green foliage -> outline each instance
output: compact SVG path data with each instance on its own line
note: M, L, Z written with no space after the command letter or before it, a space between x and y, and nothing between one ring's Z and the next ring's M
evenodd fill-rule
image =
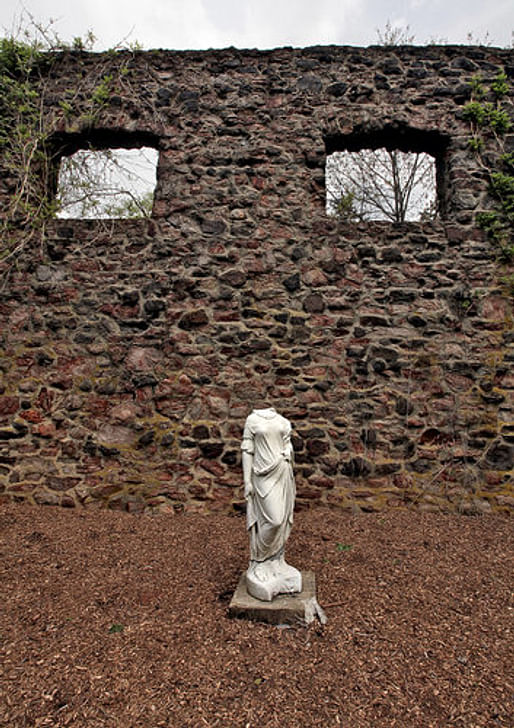
M474 77L471 82L471 101L463 107L463 116L470 124L472 136L468 142L471 151L476 155L481 167L485 170L489 181L489 191L494 204L492 209L478 213L476 217L477 224L484 230L488 237L497 247L500 259L508 263L514 259L514 154L503 150L503 137L513 127L508 108L505 104L509 91L508 79L505 70L501 69L487 88L479 77ZM482 153L486 147L486 139L488 152L487 161ZM491 163L493 157L496 161Z
M1 227L0 260L8 256L15 244L10 233L13 226L31 226L33 220L44 220L50 211L46 198L36 192L39 180L44 179L45 157L42 151L43 141L40 120L40 100L35 80L42 57L41 43L36 39L29 43L13 37L0 39L0 152L2 156L3 175L11 181L12 194L9 205L3 216Z
M121 633L125 630L123 625L118 623L113 623L115 624L112 624L108 631L110 635L111 634L117 633Z
M505 109L497 108L493 103L483 103L476 101L471 101L464 107L463 116L466 120L473 122L478 127L486 127L488 126L500 135L505 134L510 128L511 124L509 116Z
M500 281L505 288L508 295L514 298L514 273L507 276L500 278Z
M39 56L38 50L14 39L2 38L0 42L0 149L4 150L9 145L12 134L20 134L25 138L29 137L37 117L37 93L31 81L31 75Z
M152 212L153 202L153 193L149 192L137 198L133 197L127 198L121 202L108 205L103 205L102 212L107 217L116 219L117 218L128 219L144 217L150 217Z
M55 53L83 52L91 49L96 39L90 31L83 37L75 37L71 43L64 43L52 29L52 21L46 26L36 22L29 14L25 14L16 33L0 39L0 173L5 181L10 195L8 204L0 220L0 261L12 260L23 247L43 242L46 220L56 216L59 209L59 202L48 197L54 188L57 171L51 155L51 139L53 131L64 122L69 129L75 132L94 126L103 111L120 88L130 89L130 73L125 55L118 60L109 59L108 63L99 64L97 82L88 75L64 92L57 109L45 105L48 73L59 56ZM139 216L146 214L149 203L142 201ZM136 214L132 209L127 214Z
M84 37L77 36L73 38L72 44L71 46L74 51L87 51L92 49L96 41L96 38L93 32L89 30Z
M472 77L470 84L472 98L478 100L482 99L485 95L485 90L481 78L478 74Z
M514 220L514 176L500 171L491 173L491 189L495 197L502 201L502 206L505 213L510 220Z
M468 141L468 143L469 147L472 152L477 153L481 152L483 149L484 144L482 139L478 137L471 137Z
M495 108L491 105L488 108L488 118L487 120L491 128L499 135L503 135L509 131L511 127L510 117L505 109Z
M494 94L497 99L501 99L507 95L509 91L508 78L505 72L501 70L491 85L491 90Z
M351 190L341 193L341 195L334 206L335 210L334 211L336 216L343 222L354 222L357 218L357 214L355 208L355 192Z
M342 552L351 550L354 547L351 544L337 543L336 547L338 551Z
M509 172L514 172L514 152L510 153L503 153L500 157L500 159L502 163Z
M487 113L485 108L483 104L477 101L471 101L464 106L463 115L464 119L470 121L479 126L483 126L486 122L487 118Z
M105 106L109 101L111 97L114 77L111 73L103 76L100 82L93 91L91 99L94 104L98 106Z

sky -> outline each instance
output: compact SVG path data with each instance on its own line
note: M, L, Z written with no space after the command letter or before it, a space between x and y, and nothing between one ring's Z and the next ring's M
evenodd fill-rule
M52 27L64 41L70 41L77 36L84 37L90 29L97 38L94 51L138 42L143 48L190 49L223 48L229 46L266 49L285 46L301 47L320 44L367 45L377 43L388 22L394 28L408 28L408 35L414 35L414 43L423 44L430 42L467 43L470 32L474 42L510 47L513 41L514 19L514 0L508 0L22 0L2 0L0 4L0 29L3 35L9 35L30 17L45 25L52 19Z

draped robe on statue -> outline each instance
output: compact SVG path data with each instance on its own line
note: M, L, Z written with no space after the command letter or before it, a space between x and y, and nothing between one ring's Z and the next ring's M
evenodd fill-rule
M295 497L295 485L292 466L293 452L291 441L291 423L272 408L253 411L246 420L241 448L245 452L253 456L251 476L253 492L247 503L247 527L250 533L250 557L252 561L263 562L283 553L284 547L289 535L293 521L293 513Z

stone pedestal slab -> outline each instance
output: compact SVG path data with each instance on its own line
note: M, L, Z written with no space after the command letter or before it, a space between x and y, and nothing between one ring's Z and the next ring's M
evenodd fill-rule
M229 616L265 622L272 624L308 625L317 617L323 625L326 621L326 616L316 600L315 575L310 571L303 571L302 576L302 589L301 593L277 595L272 601L262 601L250 595L247 590L246 581L246 572L242 574L229 606Z

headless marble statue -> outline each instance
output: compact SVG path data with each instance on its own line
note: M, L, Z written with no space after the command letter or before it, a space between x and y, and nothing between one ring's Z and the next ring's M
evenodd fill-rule
M271 408L253 410L246 421L241 445L245 495L247 502L247 526L250 538L250 562L246 575L247 590L249 594L262 601L270 601L279 593L298 593L302 591L302 579L299 571L285 562L284 554L285 546L292 526L295 495L295 485L292 466L293 452L291 441L291 423Z

